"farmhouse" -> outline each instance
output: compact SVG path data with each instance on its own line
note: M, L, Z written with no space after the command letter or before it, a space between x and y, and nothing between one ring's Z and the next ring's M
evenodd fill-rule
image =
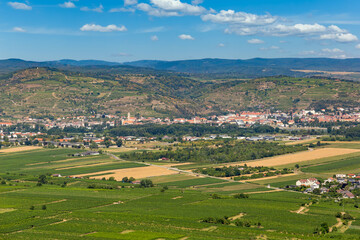
M86 151L86 152L74 154L74 156L93 156L101 154L100 153L96 151Z
M296 186L300 187L303 186L309 187L314 188L312 189L319 188L320 186L320 182L315 178L310 178L308 179L301 179L296 182Z

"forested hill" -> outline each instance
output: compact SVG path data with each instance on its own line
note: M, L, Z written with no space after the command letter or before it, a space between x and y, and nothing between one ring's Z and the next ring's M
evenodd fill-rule
M170 70L179 72L198 73L227 73L231 72L246 73L250 74L257 70L259 70L265 73L279 75L289 75L285 73L290 73L292 69L301 70L341 71L354 72L360 72L360 59L340 59L318 58L283 58L275 59L253 58L255 59L243 60L215 59L183 60L181 61L153 61L149 60L123 63L125 64L133 66L153 68L160 70Z
M276 109L283 110L314 108L319 109L330 106L339 107L349 107L360 106L360 82L315 78L268 77L248 80L234 79L205 81L175 73L158 71L145 68L141 71L122 67L110 67L106 69L94 67L87 71L79 71L61 70L54 68L40 68L36 67L0 75L0 115L16 117L31 116L50 116L91 115L95 113L124 114L128 112L145 116L191 117L195 115L206 116L225 113L229 111Z
M148 60L122 63L93 60L85 60L79 61L68 59L56 61L48 61L42 62L26 61L19 59L14 59L0 60L0 73L10 73L14 71L35 67L50 67L65 70L83 72L121 72L144 73L156 73L156 71L174 72L190 74L198 78L252 78L276 76L281 75L295 77L314 76L329 77L353 80L360 80L360 59L340 59L318 58L285 58L273 59L255 58L246 60L212 59L187 60L177 61L156 61ZM319 71L327 71L325 72L317 72Z

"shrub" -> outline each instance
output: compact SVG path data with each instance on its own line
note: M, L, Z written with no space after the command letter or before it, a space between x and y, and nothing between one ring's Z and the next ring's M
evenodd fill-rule
M142 181L141 179L140 185L141 187L146 188L152 187L154 186L153 182L149 179L143 179Z
M240 199L249 198L249 195L242 193L238 193L240 194L235 194L233 197L237 199Z

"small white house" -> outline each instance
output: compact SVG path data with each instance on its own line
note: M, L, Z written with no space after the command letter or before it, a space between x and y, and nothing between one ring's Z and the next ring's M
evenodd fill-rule
M346 174L336 174L336 178L346 178Z
M320 182L315 178L311 178L307 179L301 179L296 182L296 186L300 187L301 186L312 187L310 188L315 189L320 188Z

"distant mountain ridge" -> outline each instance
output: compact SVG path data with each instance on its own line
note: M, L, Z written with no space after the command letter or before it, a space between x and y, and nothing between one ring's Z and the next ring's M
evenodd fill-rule
M282 75L297 77L313 75L313 73L297 72L292 70L335 71L338 72L359 72L360 77L360 58L344 59L316 58L276 58L272 59L258 58L243 60L221 59L209 58L207 59L183 60L173 61L145 60L121 63L98 60L76 60L66 59L55 61L46 61L42 62L28 61L17 59L12 59L0 60L0 73L8 73L29 68L38 67L49 67L73 71L122 71L125 69L135 73L136 71L143 72L144 70L159 71L167 71L191 74L211 74L213 78L215 74L223 76L251 78L264 77Z
M55 61L45 61L41 62L33 61L26 61L26 60L11 58L13 59L10 59L0 60L0 73L8 73L19 70L36 67L46 67L63 68L67 66L79 67L96 66L117 66L122 65L121 63L104 61L98 60L76 60L66 59Z
M277 70L280 72L284 72L292 70L292 69L303 70L340 71L360 72L360 58L346 59L314 58L276 58L272 59L256 58L246 60L216 59L209 58L209 59L170 61L145 60L132 62L126 62L123 64L134 66L152 68L160 70L168 70L180 72L195 73L214 73L237 72L241 72L245 68L262 69L262 71L270 71Z

